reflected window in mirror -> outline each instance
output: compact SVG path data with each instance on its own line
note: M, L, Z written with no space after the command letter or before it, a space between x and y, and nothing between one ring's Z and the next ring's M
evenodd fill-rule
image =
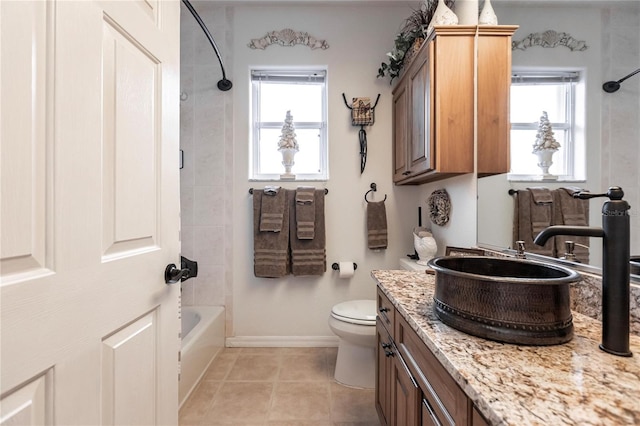
M537 164L539 159L533 152L533 148L539 128L539 124L544 111L546 111L553 136L561 146L553 155L553 163L549 169L550 174L556 176L558 181L582 181L586 179L585 168L585 141L584 128L585 112L584 83L583 72L572 70L547 70L525 71L513 71L512 78L510 105L511 132L510 136L511 168L507 178L512 181L540 181L541 169Z

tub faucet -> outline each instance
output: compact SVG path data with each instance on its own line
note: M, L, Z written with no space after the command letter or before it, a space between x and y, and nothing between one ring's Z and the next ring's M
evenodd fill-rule
M602 340L599 347L606 352L620 356L632 356L629 345L630 320L629 316L630 294L629 272L630 250L630 227L629 204L623 200L624 193L620 187L610 187L606 194L594 194L584 191L572 194L574 198L587 199L597 197L609 197L602 207L602 227L553 225L544 229L533 239L535 244L543 246L550 237L558 235L564 235L598 237L603 239L602 298Z

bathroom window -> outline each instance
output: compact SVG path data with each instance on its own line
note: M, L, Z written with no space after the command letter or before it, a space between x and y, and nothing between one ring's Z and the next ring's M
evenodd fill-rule
M559 181L577 181L585 179L585 139L583 131L584 127L584 83L581 79L581 73L577 71L519 71L513 73L512 79L510 105L511 131L510 137L511 167L508 180L522 181L539 180L542 171L537 165L537 157L531 152L536 138L540 118L546 110L556 140L561 146L553 156L553 163L548 172L558 177Z
M305 180L328 180L327 102L326 69L295 69L291 70L275 69L256 69L251 71L252 119L251 167L250 180L280 180L285 171L282 154L277 150L287 112L291 113L299 150L295 155L294 164L291 171L296 181Z

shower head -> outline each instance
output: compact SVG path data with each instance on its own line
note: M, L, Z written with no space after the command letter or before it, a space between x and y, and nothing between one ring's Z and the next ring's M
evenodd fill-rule
M617 81L608 81L603 84L603 90L608 93L612 93L617 91L620 87L620 83Z
M217 84L218 89L222 91L227 91L231 89L233 85L231 81L225 78L219 80Z
M610 93L617 92L615 91L619 90L622 82L632 76L640 72L640 68L624 77L619 80L615 81L609 81L604 83L602 87L605 92Z

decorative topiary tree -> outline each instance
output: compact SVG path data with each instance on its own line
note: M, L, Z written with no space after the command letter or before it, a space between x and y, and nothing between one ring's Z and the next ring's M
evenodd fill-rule
M278 150L281 151L284 149L293 149L297 152L299 150L299 146L296 139L295 129L293 123L293 118L290 111L287 111L285 120L283 125L280 139L278 143Z
M295 176L292 172L292 168L294 165L294 159L295 155L299 150L299 146L297 142L293 122L293 118L290 111L287 111L285 121L282 128L281 135L278 145L278 151L281 152L283 159L282 163L285 168L285 173L279 176L282 179L286 179L290 180L295 178Z
M552 127L549 121L547 112L543 111L539 121L538 130L536 136L536 140L533 146L533 152L534 154L540 151L546 150L550 150L557 151L560 145L554 138L554 132L552 131Z

